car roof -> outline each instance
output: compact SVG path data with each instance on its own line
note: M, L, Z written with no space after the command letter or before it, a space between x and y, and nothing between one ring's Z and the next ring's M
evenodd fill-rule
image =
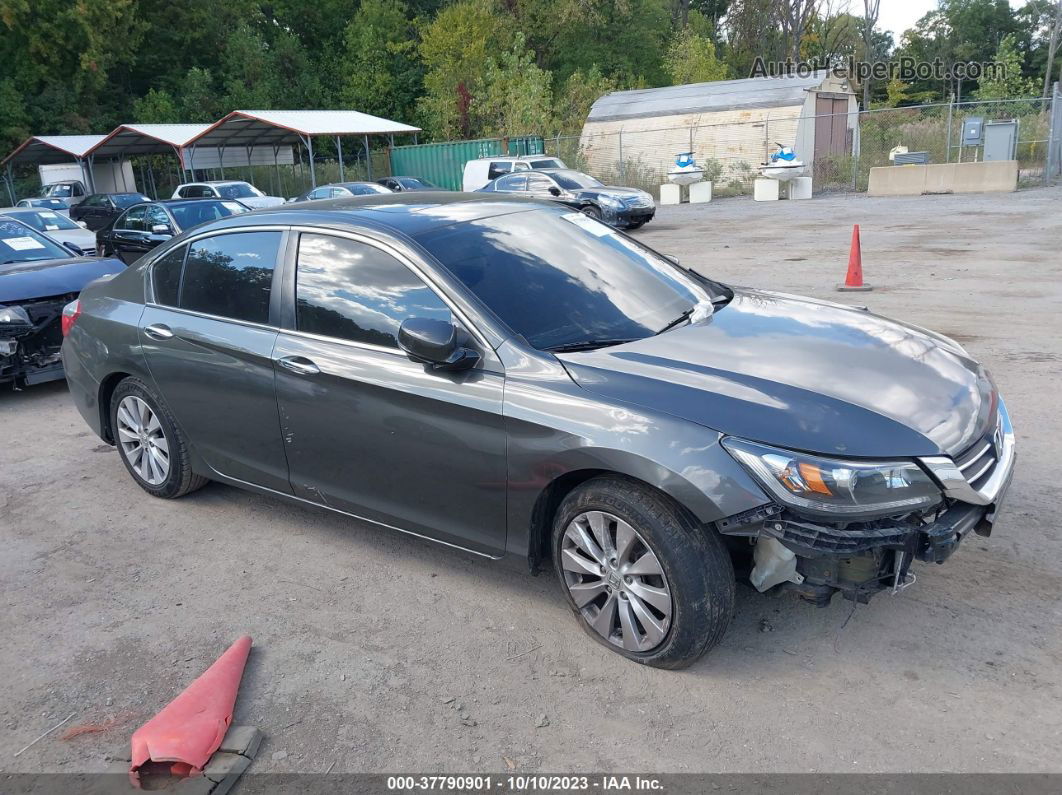
M178 187L184 187L192 185L218 185L241 184L251 184L245 180L203 180L201 181L196 181L187 183L183 183Z
M475 158L474 161L497 161L501 160L512 161L524 161L544 159L557 159L556 156L545 154L537 155L521 155L517 156L507 155L501 155Z
M124 191L122 192L102 192L93 194L89 194L93 196L146 196L146 194L135 191Z
M497 194L440 191L370 195L287 204L219 219L201 227L198 231L218 231L265 224L308 225L353 230L368 228L413 237L431 229L473 220L555 206L551 203L528 197L507 196L500 200Z

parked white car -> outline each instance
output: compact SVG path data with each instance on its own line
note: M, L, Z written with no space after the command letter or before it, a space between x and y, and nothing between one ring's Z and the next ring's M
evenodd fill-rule
M37 207L11 207L9 208L0 208L0 216L9 216L42 233L63 245L73 244L86 256L96 256L96 234L88 230L83 223L74 222L67 216L47 208Z
M83 183L78 180L65 180L44 185L38 198L54 198L64 200L68 206L73 206L84 200L88 193Z
M483 158L467 161L464 167L462 189L466 192L476 191L501 176L516 171L547 169L567 169L568 167L558 158L541 155L516 157L506 156Z
M175 199L200 198L235 199L252 208L262 208L276 206L286 203L284 199L280 197L266 195L248 182L233 180L224 181L218 180L180 184L170 198Z

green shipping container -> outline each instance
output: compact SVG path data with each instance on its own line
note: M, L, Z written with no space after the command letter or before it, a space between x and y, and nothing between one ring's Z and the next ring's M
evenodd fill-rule
M505 139L491 138L393 147L390 151L391 161L391 175L421 177L441 187L451 190L461 191L464 165L469 160L506 154L511 156L544 154L544 144L541 136L522 136Z

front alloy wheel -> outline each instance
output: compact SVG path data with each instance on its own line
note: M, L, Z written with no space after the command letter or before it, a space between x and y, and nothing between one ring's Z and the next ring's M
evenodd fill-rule
M161 485L166 479L170 469L169 444L158 417L145 400L131 394L120 401L117 411L117 437L123 455L134 473L151 486Z
M666 637L672 613L672 596L660 562L639 533L624 520L612 514L600 511L589 511L579 515L568 524L563 537L561 559L565 582L573 601L590 627L609 643L631 651L649 651L657 647Z

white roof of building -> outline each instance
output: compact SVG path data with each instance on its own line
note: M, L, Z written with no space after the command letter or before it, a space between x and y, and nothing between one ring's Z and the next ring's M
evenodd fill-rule
M187 143L196 146L246 146L296 143L303 137L324 135L337 136L416 133L420 128L355 111L341 110L237 110L230 113Z
M598 122L626 119L714 112L750 108L782 107L802 104L808 90L818 87L827 77L827 72L820 72L808 77L761 77L615 92L600 97L592 106L587 121Z
M52 136L34 136L27 139L3 160L3 164L20 162L49 163L61 163L84 157L86 153L107 136L101 135L56 135Z

